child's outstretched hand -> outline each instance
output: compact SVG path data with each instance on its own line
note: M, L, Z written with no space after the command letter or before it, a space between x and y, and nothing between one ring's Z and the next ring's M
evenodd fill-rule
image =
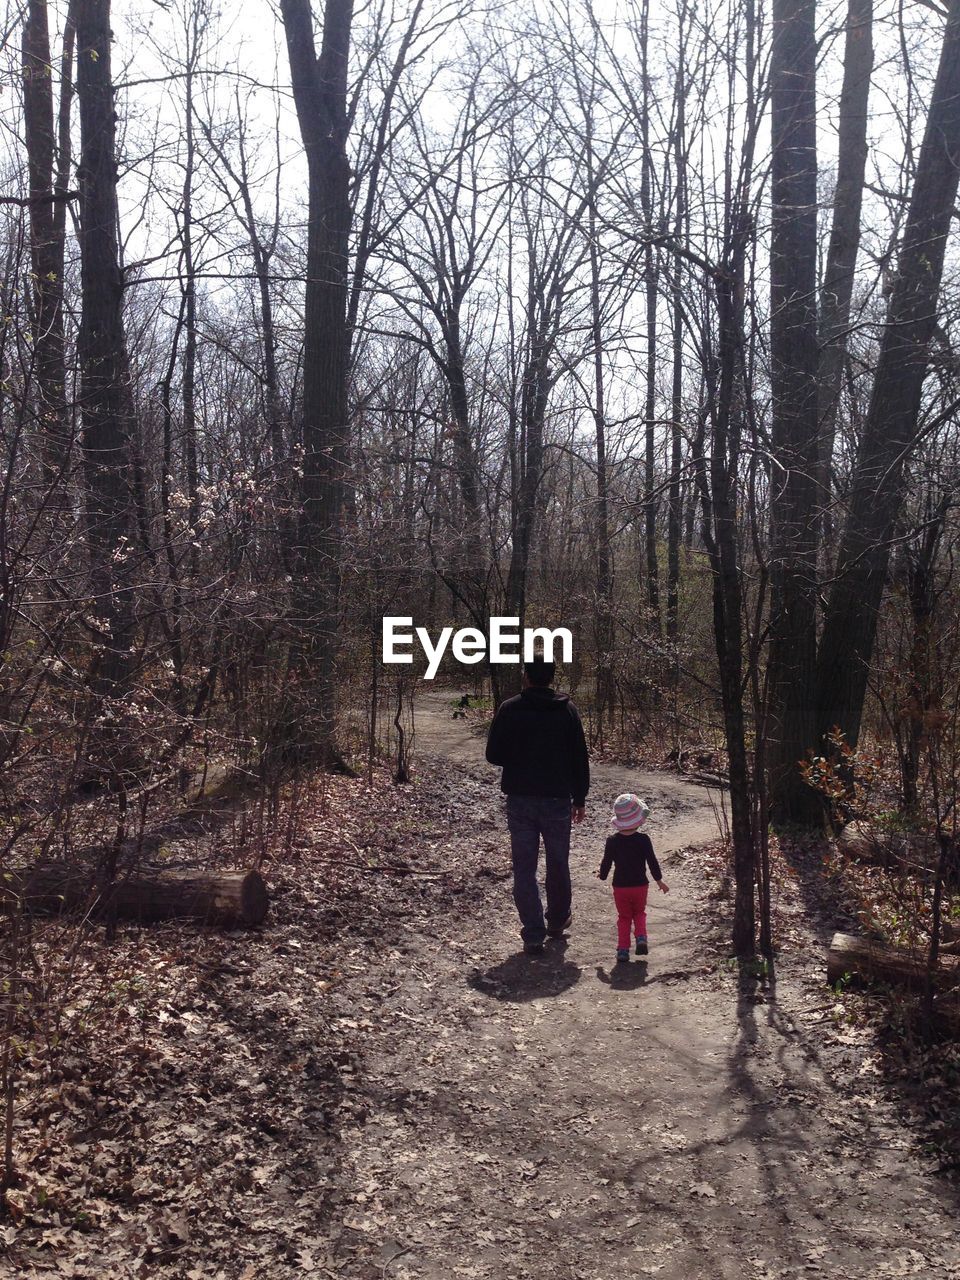
M669 893L669 886L662 879L657 882L659 888L662 893Z

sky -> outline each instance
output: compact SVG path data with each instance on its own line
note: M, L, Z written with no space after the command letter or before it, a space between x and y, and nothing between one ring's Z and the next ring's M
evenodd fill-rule
M184 14L194 10L188 0L115 0L113 70L119 93L121 176L120 188L125 262L142 262L141 277L175 274L178 254L175 215L182 183ZM276 275L295 274L301 264L292 247L301 235L305 216L305 171L291 96L283 35L277 7L265 0L245 0L239 4L212 5L198 86L200 112L228 137L239 109L248 127L248 151L260 216L272 219L276 195L280 201L282 230ZM921 124L936 29L929 11L913 5L904 42L914 57L916 83L913 92L904 76L899 35L892 22L895 0L880 0L876 22L877 61L871 100L871 180L883 184L900 182L903 117L911 113ZM518 2L471 5L434 42L431 23L450 18L458 9L444 0L427 0L417 76L429 80L428 68L438 69L424 109L432 128L441 135L454 119L471 44L506 44L531 10ZM250 270L240 233L211 168L198 173L197 209L203 220L199 259L208 298L232 294L233 282L219 286L213 276ZM819 144L823 198L828 206L835 149L835 124L841 69L843 5L832 3L818 6L823 56L818 86ZM7 3L0 116L4 167L10 186L24 188L16 72L19 42L15 4ZM669 49L675 3L651 0L651 63L655 93L668 100L672 92ZM633 53L629 27L637 7L622 0L596 0L594 11L617 54L629 58ZM390 10L391 0L371 0L357 9L357 64L368 44L373 14ZM693 0L696 14L720 37L725 0ZM396 0L394 39L415 0ZM882 248L888 228L882 219L878 235L865 238L865 252ZM61 25L65 4L51 3L55 27ZM759 0L762 21L769 22L769 0ZM296 287L286 289L280 280L277 291L296 301ZM545 18L549 7L537 0L536 15Z

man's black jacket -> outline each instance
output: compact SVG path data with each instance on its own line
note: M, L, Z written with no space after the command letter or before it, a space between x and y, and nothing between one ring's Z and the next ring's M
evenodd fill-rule
M547 688L530 687L501 704L490 728L486 749L486 758L491 764L502 766L501 788L506 794L557 797L571 797L575 806L583 806L589 786L589 766L586 742L579 713L569 697Z

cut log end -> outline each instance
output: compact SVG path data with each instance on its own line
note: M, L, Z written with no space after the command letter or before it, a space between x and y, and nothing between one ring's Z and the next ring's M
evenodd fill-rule
M269 904L269 897L266 884L259 871L251 870L244 875L241 887L241 922L249 927L261 924L267 915Z

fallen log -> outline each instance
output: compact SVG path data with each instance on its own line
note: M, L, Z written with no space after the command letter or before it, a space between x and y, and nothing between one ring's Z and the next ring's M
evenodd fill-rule
M913 954L908 951L858 936L838 932L833 935L827 958L827 981L832 984L850 977L916 989L923 987L926 981L925 956L921 953ZM948 986L960 980L960 957L941 955L939 967L935 976L937 986Z
M0 910L7 912L21 911L27 914L89 913L98 919L114 912L117 918L147 923L176 918L192 919L223 928L260 925L267 914L269 900L264 879L257 870L214 872L146 870L120 873L108 894L99 893L96 877L89 865L60 862L48 862L5 872L0 880Z
M857 861L891 868L908 862L912 855L919 856L926 861L931 861L933 856L933 844L929 837L919 833L909 838L906 834L877 830L860 821L851 821L839 833L836 838L837 849L844 855Z

